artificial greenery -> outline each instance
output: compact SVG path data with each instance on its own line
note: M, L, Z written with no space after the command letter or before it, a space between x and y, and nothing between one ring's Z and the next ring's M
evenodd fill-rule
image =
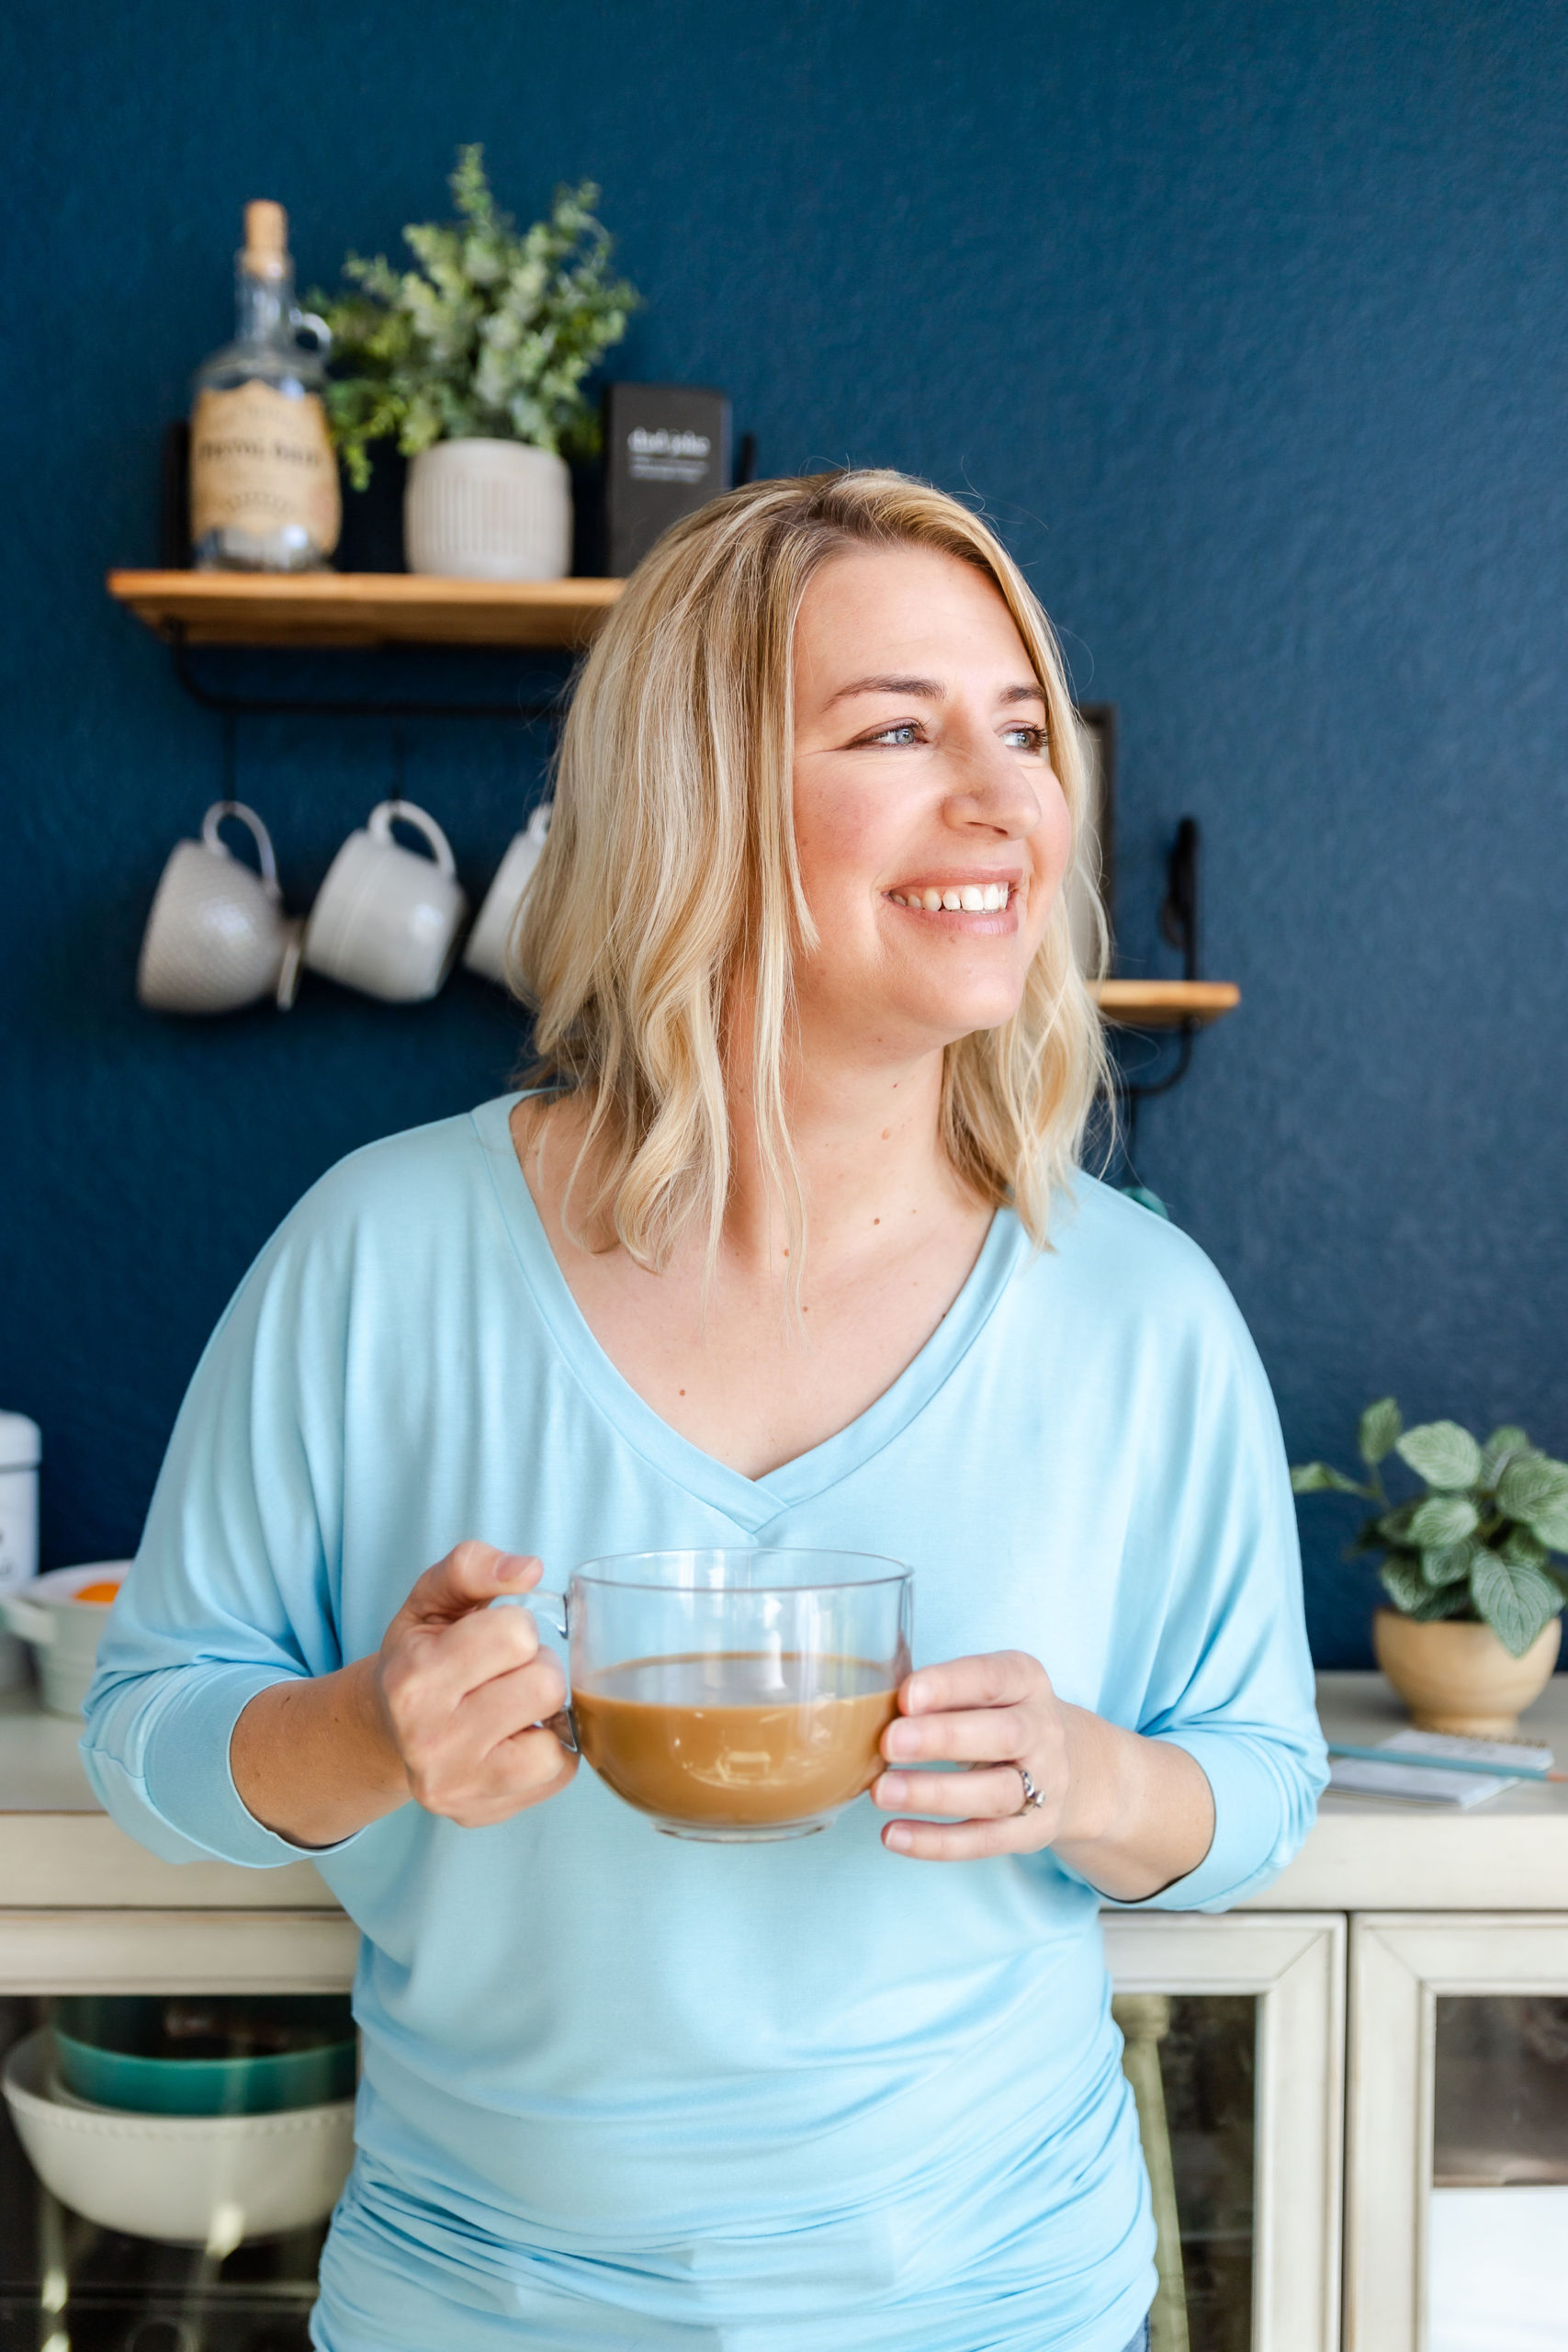
M1487 1623L1514 1656L1521 1656L1568 1599L1568 1569L1551 1562L1551 1553L1568 1553L1568 1465L1533 1448L1522 1429L1505 1425L1482 1444L1453 1421L1440 1420L1404 1430L1396 1400L1384 1396L1359 1417L1358 1447L1368 1476L1359 1481L1319 1461L1292 1468L1292 1486L1297 1494L1328 1491L1356 1495L1376 1506L1359 1530L1351 1552L1382 1552L1381 1580L1396 1611L1417 1621L1455 1618ZM1423 1483L1424 1492L1394 1504L1384 1488L1380 1465L1394 1453Z
M359 290L334 300L312 297L333 331L334 371L326 394L331 431L355 488L364 490L370 478L369 443L391 435L410 457L446 438L511 437L551 452L586 457L597 447L597 421L581 386L605 351L621 338L639 298L630 284L610 277L611 238L592 211L600 192L592 182L558 187L549 215L523 232L496 206L484 172L482 146L463 146L449 183L460 220L408 226L402 232L420 266L400 272L383 257L347 256L343 273Z

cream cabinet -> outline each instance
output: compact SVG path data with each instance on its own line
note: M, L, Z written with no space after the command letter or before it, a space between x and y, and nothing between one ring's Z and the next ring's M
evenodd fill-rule
M1262 1897L1224 1917L1108 1911L1105 1943L1162 2233L1155 2352L1568 2352L1568 1788L1539 1785L1460 1815L1330 1796L1300 1856ZM26 2030L39 1996L101 1990L224 1995L341 1988L353 1970L355 1934L308 1863L269 1873L161 1864L121 1837L96 1809L79 1769L72 1731L12 1693L0 1698L0 2042ZM181 2269L127 2253L95 2245L37 2187L0 2122L0 2345L127 2344L139 2352L183 2352L199 2303L203 2352L301 2345L314 2247L303 2238L263 2260ZM1370 1742L1398 1727L1399 1708L1377 1676L1323 1676L1319 1702L1329 1733ZM1568 1677L1559 1677L1527 1726L1568 1759ZM72 2333L73 2297L130 2294L118 2336L102 2304ZM152 2332L136 2333L136 2294Z

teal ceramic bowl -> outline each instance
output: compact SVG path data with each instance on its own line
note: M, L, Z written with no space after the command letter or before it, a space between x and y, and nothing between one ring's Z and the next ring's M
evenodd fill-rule
M254 2115L322 2105L354 2096L357 2049L348 2001L335 1996L279 1996L264 2000L117 1996L78 1996L61 2001L53 2023L59 2075L66 2091L98 2106L148 2115L191 2116Z

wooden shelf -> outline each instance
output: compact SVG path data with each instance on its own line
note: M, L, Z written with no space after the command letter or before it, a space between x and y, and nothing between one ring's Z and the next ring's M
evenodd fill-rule
M591 639L625 585L618 579L572 578L545 582L490 582L407 574L313 572L296 575L169 570L110 571L107 592L163 638L182 630L189 643L285 647L368 646L390 643L580 648Z
M1185 1021L1207 1027L1240 1004L1240 989L1235 983L1213 981L1110 979L1094 984L1093 992L1106 1020L1114 1025L1142 1030L1179 1028Z

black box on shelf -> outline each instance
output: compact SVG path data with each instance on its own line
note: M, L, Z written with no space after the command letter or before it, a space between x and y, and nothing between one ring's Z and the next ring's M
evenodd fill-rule
M611 576L626 577L669 526L731 485L730 402L724 393L699 387L616 382L605 388L604 415L606 568Z

